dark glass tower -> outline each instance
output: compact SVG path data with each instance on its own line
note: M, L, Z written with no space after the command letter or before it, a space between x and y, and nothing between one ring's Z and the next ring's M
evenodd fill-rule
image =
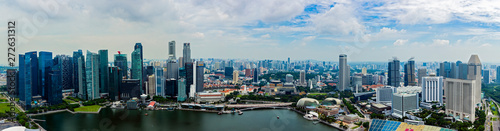
M39 86L39 73L37 52L35 51L31 52L29 52L25 53L25 59L26 77L25 75L26 79L25 78L26 83L25 87L28 89L31 89L31 95L29 96L34 96L41 95L41 89Z
M80 92L80 88L85 88L86 84L85 79L85 66L84 62L85 58L84 58L82 50L78 50L73 52L73 75L73 88L75 93L79 93Z
M119 95L120 87L122 79L122 70L119 69L119 67L108 67L109 77L109 95L111 100L115 101L119 100Z
M114 57L114 65L118 67L121 71L122 72L121 74L123 78L124 76L124 79L128 78L128 70L127 55L125 54L115 54Z
M415 61L411 59L404 65L404 85L407 86L416 86L415 75Z
M62 66L61 68L62 63L58 63L54 65L51 68L47 68L48 73L47 74L48 82L47 82L49 86L48 85L47 92L47 100L50 105L56 105L62 103L62 87L63 87L61 83L62 81L62 76L61 78L62 71L61 73Z
M52 68L49 68L53 65L52 52L41 51L39 52L38 63L39 61L38 65L39 69L38 70L40 74L38 75L40 76L38 93L37 94L33 94L34 96L36 95L40 95L43 97L41 98L47 99L47 95L46 97L47 92L46 91L49 86L48 83L47 85L48 80L46 80L48 72L47 69L49 70Z
M202 92L204 91L203 87L204 83L204 70L205 66L203 62L204 61L198 61L196 67L196 92Z
M99 53L99 61L100 59L99 65L100 85L99 93L109 93L109 84L108 79L109 81L108 62L108 50L99 50L98 55Z
M395 87L400 87L400 61L395 58L394 59L394 60L389 62L388 65L388 85Z

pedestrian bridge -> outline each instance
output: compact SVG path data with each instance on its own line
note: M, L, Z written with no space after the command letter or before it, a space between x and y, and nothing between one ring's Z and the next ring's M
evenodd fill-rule
M290 106L293 104L291 103L277 103L273 104L230 104L226 105L228 109L229 108L235 108L239 109L246 108L261 108L278 107L283 107Z

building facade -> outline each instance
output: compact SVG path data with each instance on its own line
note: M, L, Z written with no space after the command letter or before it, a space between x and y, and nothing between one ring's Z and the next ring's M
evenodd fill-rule
M388 63L388 83L387 85L395 87L400 87L400 61L395 58L393 60Z
M439 103L439 105L443 106L443 77L441 76L428 76L422 78L422 102L426 102L428 103L435 102Z

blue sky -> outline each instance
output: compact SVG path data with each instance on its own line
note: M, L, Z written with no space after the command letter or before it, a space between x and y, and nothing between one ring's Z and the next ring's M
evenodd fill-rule
M51 51L55 54L72 54L72 51L79 49L95 52L100 49L108 49L110 56L119 51L130 54L136 41L144 44L144 58L157 59L167 59L167 43L173 40L177 41L177 57L182 54L181 43L191 42L192 58L216 58L285 59L289 57L293 60L313 59L318 60L337 61L340 53L347 54L349 61L386 61L394 56L404 60L414 56L416 61L466 61L471 54L478 54L483 62L500 62L499 26L500 20L500 3L496 1L468 1L446 0L441 1L423 0L362 0L350 1L310 0L254 0L250 1L228 0L162 0L150 1L114 0L108 1L90 0L86 1L64 0L31 1L27 0L0 0L0 12L2 12L2 21L14 20L19 21L17 53L35 50ZM6 32L6 24L0 24L0 32ZM7 58L6 53L1 53L0 57ZM0 41L6 41L6 37L0 37ZM6 64L4 60L0 64Z

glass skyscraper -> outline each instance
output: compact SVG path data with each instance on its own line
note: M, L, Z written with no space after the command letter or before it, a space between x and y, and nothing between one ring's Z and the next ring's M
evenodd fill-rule
M48 81L46 80L48 72L47 70L51 70L51 66L53 65L52 52L40 51L39 54L38 61L40 77L38 93L36 94L34 92L34 95L41 95L43 97L41 98L47 99L46 93L47 94L46 90L48 87L47 83Z
M142 72L142 61L141 57L142 55L141 51L142 49L142 45L141 48L137 48L132 52L132 56L131 79L136 79L140 80L140 92L143 93L145 93L142 90L142 77L143 79Z
M108 67L109 77L109 95L111 99L112 100L114 101L119 100L119 92L122 79L122 70L119 70L119 67Z
M122 77L128 78L128 70L127 55L125 54L115 54L114 57L114 65L118 67L122 72L122 74L121 72Z
M18 81L19 95L19 101L20 99L21 103L25 103L21 106L23 106L27 109L28 108L30 108L31 103L32 93L31 86L26 86L27 82L26 80L27 78L27 71L26 67L30 67L26 65L26 60L25 55L21 54L19 54L19 77Z
M186 80L184 78L180 78L178 81L178 92L177 101L181 101L181 102L186 100L187 96L186 91Z
M37 52L35 51L31 52L29 52L25 53L25 69L26 74L25 78L26 83L25 88L30 89L31 89L30 96L26 95L26 97L41 95L39 91L40 91L38 84L39 80L38 61ZM28 99L30 99L29 103L31 100L31 98Z
M164 97L166 93L165 92L165 80L163 69L162 67L155 67L155 74L154 74L156 81L156 94L157 96L161 96Z
M73 75L73 84L74 92L77 93L78 93L78 97L84 99L80 96L85 92L79 89L81 88L85 88L86 84L85 79L85 66L84 61L85 61L82 50L78 50L73 52ZM81 91L83 92L80 92Z
M62 66L61 68L62 63L56 63L58 64L54 64L51 68L47 68L48 81L47 82L48 87L46 91L47 93L47 102L51 105L56 105L62 103L62 76L61 78L62 72L61 73Z
M87 96L89 100L96 99L100 98L99 87L100 86L99 81L99 56L98 54L87 51L86 69L87 95Z
M109 78L108 67L108 50L99 50L99 61L100 59L99 66L100 82L100 93L109 93L108 88L109 88L109 84L108 82Z

